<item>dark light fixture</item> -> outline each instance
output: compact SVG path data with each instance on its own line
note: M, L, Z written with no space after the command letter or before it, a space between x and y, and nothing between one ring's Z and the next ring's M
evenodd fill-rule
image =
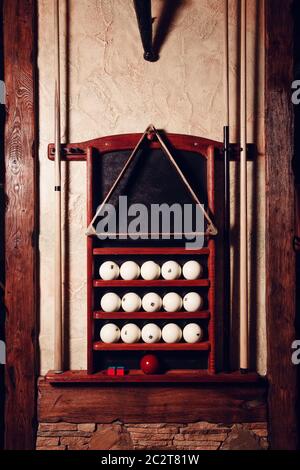
M158 53L154 51L153 46L152 16L151 0L134 0L134 5L138 23L138 25L144 50L144 58L146 61L153 62L158 61L159 57Z

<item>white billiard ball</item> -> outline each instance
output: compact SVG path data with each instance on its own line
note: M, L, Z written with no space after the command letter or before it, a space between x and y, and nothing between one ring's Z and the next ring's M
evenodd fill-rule
M175 280L180 278L181 274L181 267L177 262L173 261L169 261L165 263L164 263L162 267L162 277L166 280Z
M111 261L107 261L100 266L99 275L100 273L100 278L106 281L116 280L119 276L119 271L120 273L119 267L115 262Z
M129 344L139 343L141 336L141 331L139 327L135 324L129 323L122 328L121 333L121 338L124 343Z
M180 327L176 324L172 323L165 325L162 331L162 337L164 342L170 344L172 344L180 342L182 338L182 331Z
M120 269L120 274L122 279L127 281L134 280L138 279L140 275L140 268L137 263L136 263L132 261L128 261L124 263L123 263Z
M110 323L103 326L103 327L100 332L100 338L102 342L109 344L116 343L119 341L121 334L119 327L114 324Z
M202 309L204 303L203 299L198 293L194 292L189 292L191 293L186 294L183 299L183 305L185 310L189 312L195 312Z
M170 312L176 312L180 310L182 306L182 299L179 294L171 292L171 293L166 294L163 299L163 307L165 311Z
M122 307L124 311L130 313L139 311L141 308L142 302L140 297L135 293L127 293L122 299Z
M147 312L156 312L160 310L162 306L162 300L160 296L158 294L154 293L148 293L143 297L142 304L143 309Z
M160 328L155 324L151 323L144 326L142 330L142 338L145 343L149 344L158 343L161 339L162 333Z
M141 275L144 280L155 280L159 279L161 270L159 265L156 263L152 261L147 261L142 265L141 270Z
M189 323L191 324L186 325L184 329L183 330L183 337L186 342L192 344L200 342L203 338L203 331L201 327L197 324L193 323Z
M112 313L113 312L119 311L119 310L121 306L121 300L119 296L117 294L113 293L107 293L102 297L101 302L101 307L104 312Z
M186 280L196 280L201 278L203 274L203 269L202 265L198 262L193 260L186 262L183 267L183 275Z

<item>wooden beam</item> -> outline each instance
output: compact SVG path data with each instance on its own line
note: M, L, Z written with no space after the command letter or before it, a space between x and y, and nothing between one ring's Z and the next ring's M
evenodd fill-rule
M7 349L5 422L5 448L9 450L29 450L34 448L35 440L36 390L36 274L37 202L36 170L37 166L36 141L36 117L35 78L36 62L35 39L36 0L4 0L4 62L7 97L6 107L7 113L5 132L5 190L6 196L5 239L6 287L5 295L6 311L6 325L5 332Z
M111 423L117 420L128 423L163 423L184 423L200 421L206 421L220 423L265 422L267 420L266 413L266 386L264 382L248 384L226 384L186 385L178 384L162 386L162 384L154 385L145 384L121 385L74 384L53 386L45 379L39 379L39 396L38 413L40 422L56 422L63 421L75 423L87 423L91 422L104 423Z
M145 375L139 370L134 372L132 370L123 377L119 376L110 376L103 372L88 374L87 371L80 370L78 371L67 371L58 375L53 371L48 372L45 378L47 382L53 385L74 385L75 383L82 384L96 384L101 385L109 383L119 384L138 383L153 383L168 384L172 383L199 384L220 384L221 387L230 384L241 384L242 386L246 384L254 384L256 385L266 383L265 379L261 377L256 373L242 374L240 372L215 374L203 373L199 373L199 370L193 371L177 373L177 371L170 371L160 375Z
M271 447L275 450L295 450L298 446L296 405L297 395L297 371L291 360L291 344L296 339L295 322L296 314L295 297L296 293L295 264L295 254L293 247L295 220L294 182L291 163L293 156L293 107L291 101L291 85L293 78L293 33L292 0L266 0L266 91L265 95L266 157L267 211L266 222L266 257L267 275L266 284L268 345L269 413L269 420Z
M4 403L5 391L4 380L5 370L4 365L0 363L0 449L2 450L4 446ZM4 81L3 50L3 0L0 0L0 80ZM4 158L1 158L0 163L0 216L1 220L4 220L5 206L5 200L3 188L4 188ZM4 225L2 222L0 229L0 280L3 287L4 283L5 274L4 245ZM2 156L4 153L4 138L5 116L5 112L4 97L1 97L0 104L0 151ZM5 317L4 294L2 286L0 288L0 341L4 341L5 339L4 331Z

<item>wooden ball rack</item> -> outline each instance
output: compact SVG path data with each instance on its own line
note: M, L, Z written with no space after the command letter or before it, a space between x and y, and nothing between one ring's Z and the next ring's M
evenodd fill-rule
M102 241L96 236L88 236L87 241L87 375L92 382L201 382L216 373L216 345L215 276L215 237L205 235L205 246L200 249L187 249L182 241L174 240L158 240L136 241L121 239L111 241ZM97 139L80 144L62 146L63 159L78 161L86 160L87 165L87 220L90 225L96 210L117 176L118 172L141 136L139 133ZM215 208L215 157L222 147L220 143L197 137L173 134L167 134L166 140L176 158L177 162L213 219ZM162 342L155 344L146 344L142 342L130 345L122 343L106 344L100 341L99 333L102 325L111 321L121 327L129 321L137 324L141 327L150 321L162 326L172 321L182 326L191 322L199 323L205 331L205 336L202 342L194 344L185 343L169 344ZM149 313L142 311L130 313L122 312L107 313L100 310L101 296L108 292L115 292L121 297L127 292L137 292L141 297L149 292L156 292L162 295L172 291L177 292L182 296L191 291L197 291L206 299L203 310L191 313L184 311L169 313L164 311ZM174 260L181 264L194 258L204 265L204 276L200 279L193 281L182 279L168 281L161 279L150 281L139 279L132 281L117 280L106 281L99 279L99 268L102 263L109 260L114 261L119 265L128 260L136 261L139 265L148 260L153 260L162 265L165 261ZM160 162L164 160L159 143L156 139L149 139L138 159L138 163L135 167L134 186L128 179L128 186L136 191L131 195L134 202L145 203L144 199L151 204L153 200L147 200L150 192L150 199L154 195L155 202L160 203L169 202L178 192L178 188L172 179L172 172L168 179L163 178L159 184ZM155 352L166 369L162 374L145 376L139 368L140 359L149 352ZM126 372L125 377L108 377L107 368L125 366ZM150 180L147 188L146 184L148 175L154 175L155 182L152 188ZM54 147L49 145L49 158L53 159ZM157 200L165 194L167 200ZM141 170L142 176L140 181L137 173ZM148 171L142 169L150 164Z

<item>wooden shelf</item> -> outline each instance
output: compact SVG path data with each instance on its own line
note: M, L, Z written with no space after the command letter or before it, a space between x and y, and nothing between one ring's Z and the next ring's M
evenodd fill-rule
M175 255L182 255L193 256L195 255L206 256L210 254L209 248L205 248L196 250L190 250L183 248L160 248L150 247L148 248L94 248L92 253L96 256L109 255L115 256L122 255L168 255L166 256Z
M141 343L130 344L120 343L108 344L101 342L94 342L93 347L93 351L210 351L210 342L195 343L197 344L179 343L174 344L160 343L151 344Z
M155 312L151 313L147 312L136 312L132 313L122 312L118 312L108 313L100 311L95 311L93 316L95 320L128 320L132 319L139 320L158 320L162 319L171 320L185 320L192 319L205 320L210 318L210 312L205 311L201 312L196 312L192 313L188 312L176 312L172 313L166 312Z
M239 372L230 373L210 374L205 370L172 370L163 374L151 375L146 375L140 370L129 370L124 377L112 377L107 375L106 371L101 371L94 374L88 374L87 371L67 371L61 374L56 374L52 371L49 371L46 376L46 381L52 384L72 384L81 383L85 384L106 383L150 382L157 383L187 383L234 384L256 384L266 382L264 378L255 373L242 374Z
M201 279L193 281L185 280L183 279L170 281L166 280L159 280L147 281L140 279L131 281L119 280L106 281L102 280L93 280L93 286L97 288L104 287L165 287L210 287L210 281L206 279Z
M87 368L89 374L98 373L99 367L103 367L109 363L112 356L119 360L124 358L124 366L132 365L143 352L159 351L168 356L168 360L174 369L184 367L188 368L203 367L198 371L176 371L157 377L157 381L165 381L169 377L171 381L183 383L190 380L199 380L199 372L202 378L205 369L211 374L215 373L216 356L215 281L215 238L208 235L204 237L203 248L191 244L191 249L182 241L160 239L134 243L127 239L118 239L115 243L103 242L95 237L87 237L87 341L88 355ZM122 324L130 320L140 324L150 322L200 322L205 320L205 339L204 343L190 344L182 342L178 344L167 344L162 341L157 344L148 344L141 342L131 345L120 342L116 344L105 344L101 342L98 333L102 322L110 321ZM168 293L173 291L185 293L197 291L205 296L204 309L192 313L183 311L184 307L180 307L180 312L171 313L162 311L150 313L141 311L130 313L120 311L111 313L104 312L99 304L99 295L112 291L121 297L127 292L135 292L141 295L146 292ZM195 280L185 280L183 274L180 279L170 280L160 279L148 281L141 278L130 281L119 279L108 281L102 280L97 272L100 264L109 259L114 259L118 265L122 264L122 259L127 260L134 259L141 265L144 261L153 259L161 265L166 260L174 260L182 264L185 260L198 259L204 267L203 278ZM194 173L197 164L197 177L193 178L196 191L200 191L206 201L207 209L212 215L215 210L215 189L214 172L216 148L211 142L201 139L202 145L195 145L198 141L187 139L188 145L183 149L181 136L174 148L197 154L200 160L195 162L195 155L183 155L188 162L191 157L190 176ZM108 152L107 142L100 139L88 144L90 149L84 143L82 150L86 153L87 167L87 219L89 224L94 216L94 210L99 204L100 195L96 176L103 164L103 152L99 147L101 142ZM157 192L156 197L162 200L180 196L171 185L169 195L162 179L161 191ZM137 371L131 371L126 380L138 382L152 380ZM146 203L152 201L152 191L149 184L150 192L138 193ZM148 162L152 172L156 169L155 158L159 158L158 154L152 154ZM109 186L114 183L113 175L106 175L105 185ZM118 139L114 137L109 149L110 153L118 149L115 145ZM67 148L68 157L77 158L74 148ZM105 373L99 376L99 382L105 381ZM186 363L182 364L180 358L183 354L186 358ZM113 156L110 156L111 160L110 164L114 165ZM122 143L125 136L120 136ZM109 379L112 383L117 381ZM122 310L121 305L117 310Z

